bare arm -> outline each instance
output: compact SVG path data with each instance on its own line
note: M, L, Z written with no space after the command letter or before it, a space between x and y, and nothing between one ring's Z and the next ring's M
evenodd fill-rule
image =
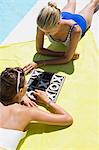
M53 125L57 125L68 126L72 125L73 121L72 117L62 108L60 106L53 102L50 102L45 92L44 91L36 90L35 93L36 98L37 96L37 101L39 100L45 104L49 106L48 107L52 110L50 111L49 112L45 110L45 111L41 109L38 107L28 107L23 105L15 104L13 106L13 113L14 111L13 119L14 121L13 122L11 121L10 127L12 123L12 125L14 125L13 129L24 130L24 129L28 124L29 123L31 122L29 121L38 121L36 122L46 124Z
M49 60L43 60L35 62L39 65L38 66L46 65L59 64L64 64L69 62L73 57L78 43L80 39L81 33L81 29L77 26L75 26L71 34L70 44L69 45L67 49L66 54L62 57Z
M64 54L64 52L55 52L51 50L47 49L43 47L44 43L44 32L42 31L38 28L37 27L36 41L36 49L39 54L47 55L52 56L63 56Z
M34 62L28 65L23 68L26 73L26 74L34 68L37 68L41 66L48 65L62 64L66 64L67 63L72 59L78 59L79 55L75 57L75 54L74 56L76 48L81 36L81 30L79 26L75 26L73 29L73 30L71 34L70 44L69 45L65 54L58 58L56 58L48 60L44 60L36 61L34 64ZM42 47L44 40L44 36L43 38L43 40L42 37L39 39L38 40L42 39L40 40L42 41L38 43L40 43L39 47L40 45L39 50L41 46ZM45 33L41 33L43 34ZM41 35L43 36L45 35ZM43 51L42 49L41 51ZM50 51L49 52L50 54Z
M45 92L44 92L40 90L36 90L35 95L37 97L37 101L38 100L49 106L50 110L50 112L47 112L42 110L38 108L31 109L31 112L32 120L38 121L46 124L59 125L71 125L73 121L71 116L58 105L55 103L49 100L49 99Z
M56 104L52 102L51 104L50 102L50 107L56 112L58 113L52 113L45 111L42 110L38 108L35 108L30 110L31 112L30 111L31 115L31 120L37 121L41 123L53 125L59 125L68 126L72 124L73 122L72 118L67 112L63 111L63 109L59 106Z

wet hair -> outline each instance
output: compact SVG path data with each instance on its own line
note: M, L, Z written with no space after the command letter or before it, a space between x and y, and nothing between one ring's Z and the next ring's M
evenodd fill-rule
M48 3L48 6L45 7L41 9L41 10L37 18L37 23L38 27L40 27L42 29L50 29L54 27L56 25L60 19L60 9L58 9L56 4L51 2Z
M22 88L23 88L25 83L25 78L24 74L23 69L22 69L18 67L14 68L7 68L1 73L0 78L0 102L1 102L5 105L7 105L11 103L13 99L19 91L21 87Z

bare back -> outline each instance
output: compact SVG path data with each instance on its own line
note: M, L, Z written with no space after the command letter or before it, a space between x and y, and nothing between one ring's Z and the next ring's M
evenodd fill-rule
M27 111L28 113L28 107L18 104L12 104L14 105L4 106L0 106L0 128L4 128L11 129L19 130L23 131L28 123L32 120L31 119L28 114ZM28 115L26 118L26 114Z

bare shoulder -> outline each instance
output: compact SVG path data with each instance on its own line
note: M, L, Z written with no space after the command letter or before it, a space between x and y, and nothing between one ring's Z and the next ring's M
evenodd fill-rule
M15 103L17 104L10 105L12 106L9 106L13 114L21 114L19 115L25 114L29 112L29 108L26 106L19 104Z
M73 24L77 23L71 19L69 20L63 20L61 21L61 25L66 27L66 26L70 27L74 25ZM79 25L75 25L73 29L75 32L81 32L82 31Z
M36 117L38 113L36 112L39 112L38 106L37 108L35 107L30 107L18 104L13 104L15 105L11 106L11 110L13 114L13 115L18 116L20 116L22 118L26 117L25 118L27 117L29 121L35 120Z

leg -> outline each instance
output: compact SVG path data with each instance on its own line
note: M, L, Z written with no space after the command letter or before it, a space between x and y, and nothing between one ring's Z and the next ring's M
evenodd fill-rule
M67 4L66 5L62 10L62 12L66 12L75 13L76 5L76 0L68 0Z
M91 0L91 2L80 12L78 13L84 17L87 23L87 29L91 24L91 23L93 15L96 11L97 5L98 7L99 0Z

